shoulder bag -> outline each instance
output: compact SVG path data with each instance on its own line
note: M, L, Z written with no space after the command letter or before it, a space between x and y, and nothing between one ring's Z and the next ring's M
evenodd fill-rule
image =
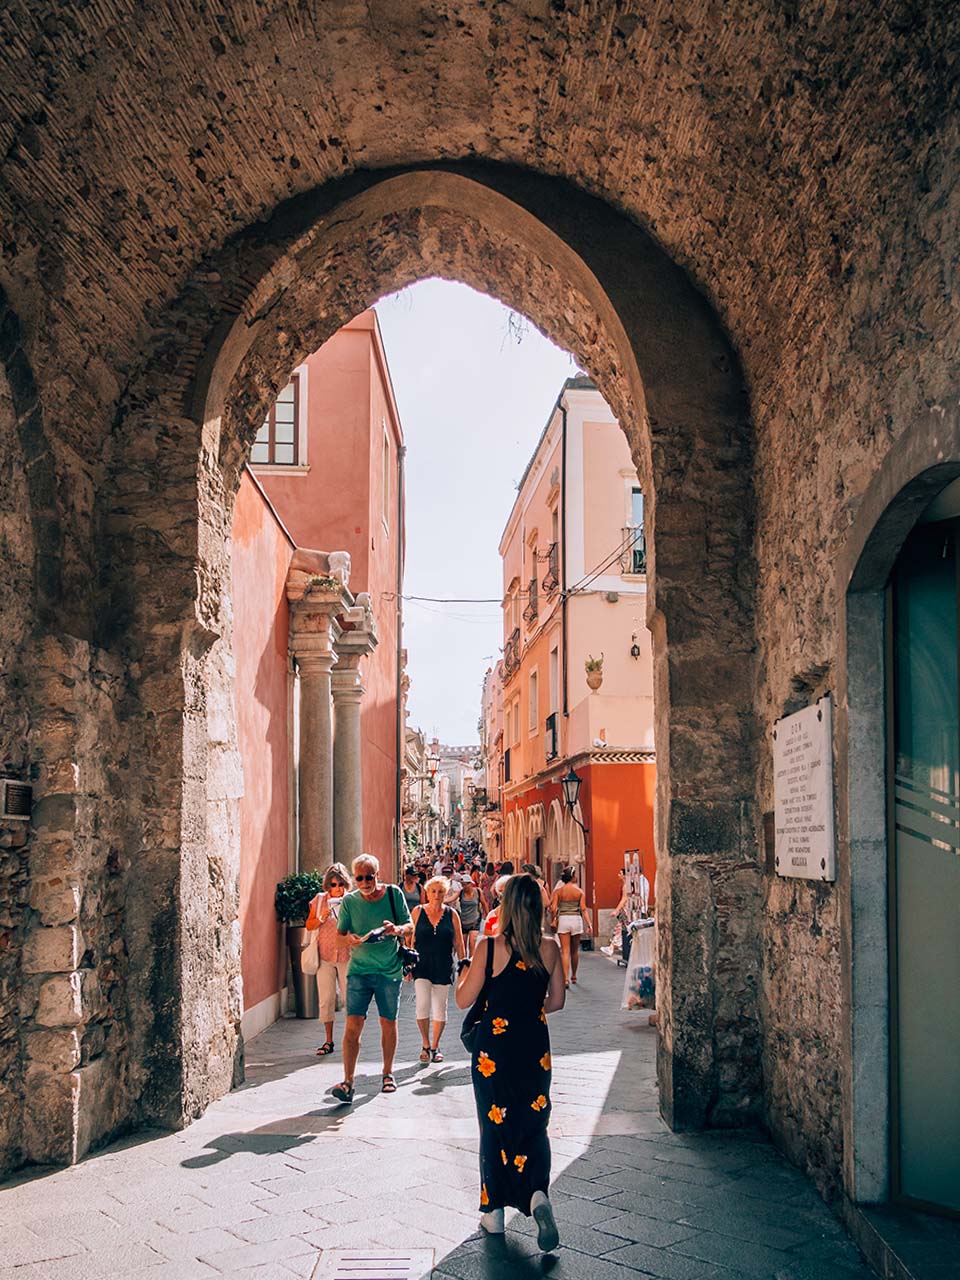
M304 937L301 950L300 965L301 971L304 975L313 976L318 972L320 963L318 930L304 930ZM316 912L319 914L319 904ZM315 904L311 902L311 907Z
M475 1046L479 1024L485 1011L484 1004L486 989L492 975L495 939L490 936L487 940L487 952L483 985L477 998L464 1018L460 1031L460 1039L466 1050L472 1055Z

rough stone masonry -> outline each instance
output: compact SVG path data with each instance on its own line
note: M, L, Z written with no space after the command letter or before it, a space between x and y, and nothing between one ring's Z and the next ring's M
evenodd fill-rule
M69 1161L116 1130L148 1119L182 1125L242 1071L236 895L236 759L225 550L237 469L260 413L297 358L385 290L432 272L467 280L524 311L586 364L620 416L651 494L662 920L660 1079L664 1111L677 1126L761 1119L826 1193L848 1192L850 859L841 823L837 885L780 882L765 869L761 816L773 806L767 734L774 717L847 682L837 564L897 449L923 423L946 461L955 455L959 324L955 292L958 12L937 4L626 3L596 0L436 3L31 3L0 12L0 283L6 295L0 321L0 611L0 746L6 771L33 780L37 800L29 835L0 831L0 1162Z

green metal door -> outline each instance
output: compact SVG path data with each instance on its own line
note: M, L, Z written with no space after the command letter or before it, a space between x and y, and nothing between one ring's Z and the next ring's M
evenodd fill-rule
M901 552L892 577L892 667L893 739L891 757L893 796L890 898L891 958L892 1127L895 1197L923 1207L960 1214L960 707L958 703L958 521L916 527Z

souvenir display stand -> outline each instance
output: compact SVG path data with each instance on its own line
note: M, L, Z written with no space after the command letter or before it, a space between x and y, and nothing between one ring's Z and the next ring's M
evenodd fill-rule
M622 1004L622 1009L653 1009L655 1005L655 982L656 946L655 925L649 910L649 882L644 872L640 850L628 850L624 857L627 897L625 914L628 922L623 929L623 957L626 962L626 971Z

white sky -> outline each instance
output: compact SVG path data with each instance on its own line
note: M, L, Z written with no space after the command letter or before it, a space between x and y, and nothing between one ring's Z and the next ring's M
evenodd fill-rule
M509 311L499 302L459 284L429 279L385 298L376 305L407 447L405 596L489 598L499 602L503 589L498 544L516 494L516 488L564 381L577 371L573 359L528 324L520 343L508 330ZM503 637L500 604L434 604L404 600L404 634L411 684L407 723L454 745L477 743L482 675L498 656Z

